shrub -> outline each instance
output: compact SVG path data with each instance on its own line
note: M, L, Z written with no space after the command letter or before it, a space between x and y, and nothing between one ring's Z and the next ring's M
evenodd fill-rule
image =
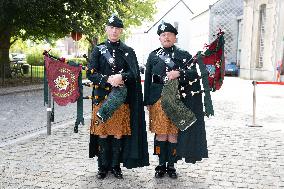
M27 63L31 65L38 66L43 66L44 64L44 59L43 50L34 50L36 51L32 51L28 53L26 59L27 57ZM58 54L60 53L56 52L52 52L51 54L56 57L58 57Z
M33 51L35 52L28 53L26 59L27 57L27 63L31 65L40 66L44 65L43 64L43 52L37 51Z
M74 62L82 64L84 66L88 65L87 64L87 62L85 58L70 58L66 60L70 61L74 61Z

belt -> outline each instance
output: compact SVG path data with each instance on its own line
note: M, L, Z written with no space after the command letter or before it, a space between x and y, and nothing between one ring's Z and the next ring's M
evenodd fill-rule
M164 84L164 79L165 77L158 75L154 74L152 77L152 82L158 84Z

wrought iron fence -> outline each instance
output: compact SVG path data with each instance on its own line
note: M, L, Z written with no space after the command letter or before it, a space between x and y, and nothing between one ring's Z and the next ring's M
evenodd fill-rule
M38 84L43 83L44 75L44 64L43 62L44 60L35 56L33 56L27 61L22 61L14 60L10 61L9 65L8 66L10 67L11 73L5 73L5 70L9 70L4 67L8 65L4 64L0 64L1 65L0 70L0 86L1 88L6 87L19 86L25 85ZM70 60L86 65L86 59L84 58L79 59L74 58L76 59L70 59ZM86 77L86 73L82 71L82 78L85 79Z
M41 83L43 82L44 72L44 66L38 66L32 65L18 61L10 61L10 64L9 64L11 72L10 74L5 73L6 67L4 67L8 65L2 64L1 68L1 78L0 87L20 86L25 85L36 84Z

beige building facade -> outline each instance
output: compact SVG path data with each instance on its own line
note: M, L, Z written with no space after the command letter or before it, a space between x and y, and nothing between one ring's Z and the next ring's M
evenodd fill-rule
M246 79L272 81L280 81L278 74L279 67L282 62L282 68L283 70L284 38L284 0L244 0L244 13L242 19L242 27L241 40L239 40L239 46L241 51L240 58L240 77Z

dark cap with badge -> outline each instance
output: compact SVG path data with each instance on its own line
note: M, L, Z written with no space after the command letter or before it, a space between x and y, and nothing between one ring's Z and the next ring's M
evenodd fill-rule
M122 20L117 17L117 16L113 14L108 20L107 25L110 26L116 27L119 28L123 28L124 26Z
M178 33L178 32L175 27L173 27L170 23L162 22L158 27L157 34L160 35L161 33L168 32L174 33L176 36Z

